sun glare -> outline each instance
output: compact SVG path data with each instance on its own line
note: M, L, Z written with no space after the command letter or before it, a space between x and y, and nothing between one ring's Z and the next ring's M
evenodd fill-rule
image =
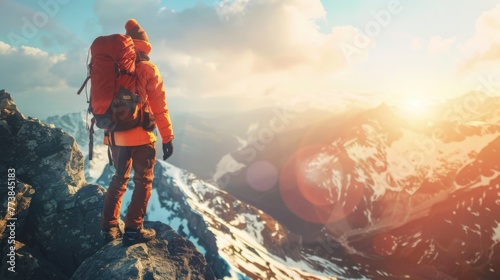
M424 98L414 97L410 97L402 101L401 104L398 106L406 116L416 119L422 119L430 116L434 102L431 100Z

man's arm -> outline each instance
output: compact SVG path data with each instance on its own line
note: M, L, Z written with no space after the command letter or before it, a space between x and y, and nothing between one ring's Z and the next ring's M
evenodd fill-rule
M166 100L166 96L165 92L162 78L160 73L156 66L152 63L146 62L147 74L148 79L147 86L147 91L149 103L151 109L156 121L158 129L162 138L162 143L166 144L170 142L174 138L174 134Z

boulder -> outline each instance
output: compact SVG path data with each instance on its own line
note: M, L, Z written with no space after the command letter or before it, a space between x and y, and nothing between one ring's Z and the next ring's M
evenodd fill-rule
M157 238L147 243L136 244L128 247L122 245L120 239L109 243L95 254L83 262L71 278L72 280L89 279L97 280L120 279L155 279L159 280L170 279L184 279L188 280L195 279L216 279L202 254L197 250L193 243L180 236L170 227L159 222L146 222L144 226L154 228L157 233Z
M34 233L36 245L41 247L47 257L60 267L67 276L71 276L82 262L100 249L102 245L100 234L100 223L103 201L106 190L102 186L96 185L87 185L79 190L76 194L60 201L57 205L50 205L55 209L48 215L37 215L38 224Z
M43 211L48 210L42 206L51 203L55 203L73 194L86 184L83 169L83 156L74 138L67 133L48 125L41 123L37 118L25 118L18 110L10 95L4 90L0 90L0 153L2 157L0 164L1 170L15 169L16 178L36 188L37 194L34 199L41 209L37 209ZM2 174L2 179L6 180L6 174Z
M15 136L15 141L12 148L15 155L12 164L16 170L16 174L20 180L32 185L36 185L38 188L37 200L41 203L46 203L51 200L58 201L65 198L69 195L73 194L86 183L83 170L83 156L77 145L75 139L69 134L42 123L38 119L28 118L23 123Z

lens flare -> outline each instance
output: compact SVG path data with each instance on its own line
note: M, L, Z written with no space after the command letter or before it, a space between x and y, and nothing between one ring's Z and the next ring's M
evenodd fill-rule
M338 151L318 146L308 146L296 152L284 165L280 175L280 191L283 199L288 208L296 215L302 219L314 223L328 224L344 218L352 212L361 199L363 192L358 188L349 189L350 180L345 170L343 170L341 160L338 156Z
M297 173L298 186L301 193L310 203L319 206L325 206L334 204L338 201L344 179L342 173L342 168L338 161L338 158L331 154L323 152L319 152L319 153L309 158L305 159L300 163L300 168Z
M278 180L278 172L275 166L271 163L267 161L256 161L248 168L246 176L246 180L250 187L257 191L261 192L265 192L271 190L276 184Z

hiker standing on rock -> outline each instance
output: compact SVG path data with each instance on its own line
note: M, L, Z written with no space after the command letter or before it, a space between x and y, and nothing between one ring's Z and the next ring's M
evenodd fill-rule
M147 207L152 191L153 171L156 160L155 142L156 138L152 131L156 126L160 133L163 145L164 161L173 154L173 146L172 141L174 137L170 118L167 106L165 92L161 75L155 64L151 63L148 56L151 50L151 46L146 33L139 25L135 19L129 19L125 26L126 34L132 38L136 53L135 68L136 88L142 101L139 113L143 115L140 125L126 130L109 132L106 133L105 144L109 145L116 171L109 186L105 197L102 215L101 228L106 242L122 237L122 244L129 245L144 242L154 239L156 235L155 229L143 229L143 222ZM121 232L118 222L120 215L120 210L123 196L127 188L127 183L130 177L131 167L134 171L133 181L135 186L125 219L125 233ZM116 74L122 74L127 71L121 71ZM149 122L146 126L144 120Z

